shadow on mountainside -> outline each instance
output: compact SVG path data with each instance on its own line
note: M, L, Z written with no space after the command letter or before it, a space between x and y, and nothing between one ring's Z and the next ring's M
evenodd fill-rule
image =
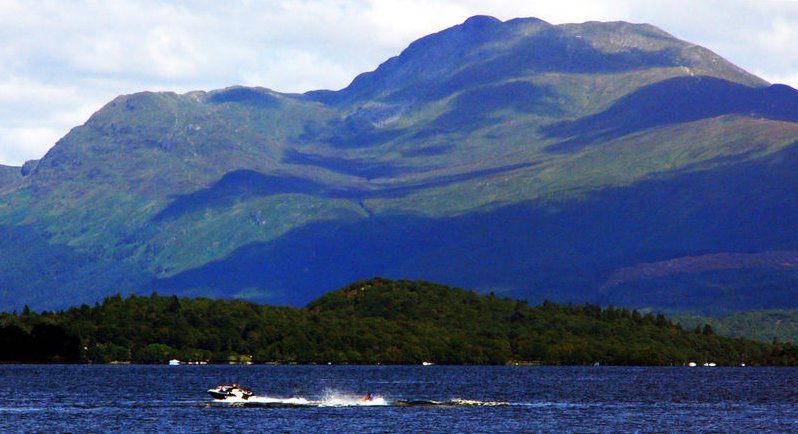
M652 84L620 99L604 112L572 121L558 123L540 128L547 137L566 139L548 147L548 151L565 153L577 151L592 144L610 140L643 130L668 125L688 122L725 115L733 114L794 122L798 122L798 91L783 85L775 85L765 88L754 88L712 77L679 77Z
M265 109L276 109L281 107L282 105L278 98L271 94L267 89L238 86L234 86L229 88L213 91L208 94L208 101L215 104L231 103L235 103Z
M209 188L200 190L184 195L176 196L171 203L153 218L154 222L175 218L210 208L221 208L229 206L241 199L270 196L291 193L330 198L352 199L356 201L374 198L395 198L405 196L417 191L495 175L519 169L532 167L538 163L529 162L451 175L441 176L427 180L394 187L387 187L371 189L341 188L330 187L312 180L298 177L269 175L249 170L238 170L227 173L219 181ZM318 165L333 170L329 165L338 164L337 160L319 160L307 159L306 164Z
M5 259L0 271L0 311L22 310L24 304L36 309L58 309L84 302L98 300L110 294L109 289L115 293L129 294L141 288L154 277L142 267L130 268L127 264L105 257L98 252L84 252L72 246L54 243L36 227L31 225L20 225L16 226L0 225L0 255Z
M696 285L680 284L649 295L644 281L636 284L634 293L621 287L599 292L599 288L613 270L639 263L714 252L752 252L798 248L798 228L790 216L798 214L798 200L793 191L798 182L798 146L794 146L767 157L704 171L676 174L670 179L645 181L627 188L613 188L593 194L588 200L553 204L526 203L449 218L433 219L409 215L387 215L352 221L318 222L301 227L272 242L247 244L228 257L153 283L151 288L165 293L201 293L221 297L239 296L254 288L271 294L258 302L301 305L329 290L343 286L349 282L374 275L429 280L462 287L492 291L537 303L543 299L676 309L714 310L798 306L798 299L792 290L775 291L771 296L763 295L756 286L718 286L703 277L686 274L680 277ZM796 276L784 274L783 284L798 283ZM759 270L736 270L753 275Z

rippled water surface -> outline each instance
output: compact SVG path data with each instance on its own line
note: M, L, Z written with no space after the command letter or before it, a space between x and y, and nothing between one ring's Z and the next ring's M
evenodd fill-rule
M513 432L546 431L611 432L648 431L744 432L761 431L798 432L798 368L682 368L554 367L355 366L144 366L0 365L0 418L3 429L15 432L134 432L149 431L180 432L221 432L251 430L258 432L387 432ZM236 382L253 390L261 398L245 404L213 402L205 390L218 384ZM358 397L372 391L379 399L368 405L359 402Z

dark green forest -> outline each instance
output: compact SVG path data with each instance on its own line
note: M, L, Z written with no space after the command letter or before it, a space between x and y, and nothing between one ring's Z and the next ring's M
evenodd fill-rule
M563 305L546 302L533 308L525 302L472 292L421 281L398 281L376 278L333 291L308 304L306 308L278 307L239 301L179 298L175 296L114 296L92 306L85 305L58 312L0 313L0 361L12 362L109 363L114 362L163 363L172 358L213 363L360 363L413 364L425 361L442 364L539 364L680 365L689 362L714 362L720 365L798 365L798 346L717 336L709 325L685 331L663 315L587 304Z

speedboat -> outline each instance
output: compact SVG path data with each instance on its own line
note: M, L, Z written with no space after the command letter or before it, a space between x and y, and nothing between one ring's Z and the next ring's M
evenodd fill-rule
M231 385L220 385L215 388L208 389L208 393L215 399L219 400L236 399L246 400L255 395L251 390L240 387L235 383Z

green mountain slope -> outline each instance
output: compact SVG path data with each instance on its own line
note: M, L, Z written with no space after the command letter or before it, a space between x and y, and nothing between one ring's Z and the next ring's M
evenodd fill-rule
M796 307L794 269L774 266L667 271L668 261L697 256L797 251L793 162L798 141L798 92L786 86L772 86L705 49L677 39L650 25L596 22L555 26L536 19L499 20L476 16L462 24L421 39L341 90L285 95L262 88L235 87L211 92L134 94L115 99L57 143L41 160L27 165L23 178L0 184L0 256L13 265L0 269L0 308L61 307L99 299L110 293L151 292L235 298L299 306L328 290L371 275L428 279L540 301L547 299L714 312L743 309ZM654 263L654 276L627 272ZM762 274L769 276L765 288L755 284Z

